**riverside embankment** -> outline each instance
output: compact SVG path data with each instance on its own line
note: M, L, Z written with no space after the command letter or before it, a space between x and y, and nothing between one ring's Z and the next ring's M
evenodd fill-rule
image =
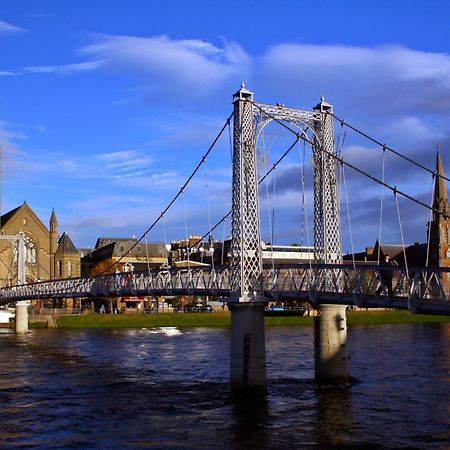
M144 314L140 313L132 314L100 314L96 313L80 315L70 315L56 317L57 328L137 328L170 327L184 328L189 327L228 327L230 323L230 312L214 312L212 313L198 313L178 314L174 313ZM439 323L450 322L450 316L443 316L412 314L407 311L348 311L347 316L347 322L349 326L361 324L415 323ZM265 326L313 326L313 317L307 316L299 316L295 317L265 317Z

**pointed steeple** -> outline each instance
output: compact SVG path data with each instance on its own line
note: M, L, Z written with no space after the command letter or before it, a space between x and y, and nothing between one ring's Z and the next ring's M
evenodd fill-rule
M57 225L57 221L56 214L54 209L53 207L52 211L49 223L50 223L50 228L53 226L51 225L55 226Z
M446 188L442 163L439 146L437 146L436 167L436 171L434 189L433 204L433 208L445 214L450 214L450 206L448 200L447 190ZM446 219L447 218L435 212L433 214L433 220L438 222Z
M55 254L57 247L58 239L57 220L54 208L53 208L50 219L49 223L50 227L49 237L50 243L50 278L53 279L55 275Z

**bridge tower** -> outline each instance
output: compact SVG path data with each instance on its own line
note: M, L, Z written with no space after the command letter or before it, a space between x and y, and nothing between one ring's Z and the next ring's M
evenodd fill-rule
M314 209L314 245L316 262L331 264L342 263L339 204L337 182L337 165L334 146L333 107L322 99L311 111L289 108L279 104L275 105L260 104L253 101L253 93L242 84L241 89L233 95L234 113L233 174L232 189L232 238L230 272L231 294L228 304L231 311L231 340L230 373L232 388L256 388L266 386L266 365L264 327L264 311L265 303L262 280L262 261L258 193L258 179L256 165L256 140L263 127L272 120L280 120L293 123L306 138L308 132L313 135ZM348 377L348 360L345 346L347 333L345 315L345 306L335 305L315 305L320 314L315 320L315 378L320 381L346 381ZM327 278L324 282L325 289L333 283Z
M314 172L314 238L315 258L317 262L341 264L343 260L342 256L340 224L340 213L337 180L337 162L334 143L333 110L332 105L326 103L322 95L321 101L313 108L321 114L321 118L315 122L316 146L313 150ZM348 362L348 355L346 347L347 336L346 305L321 304L317 306L319 315L314 318L314 353L315 375L316 381L328 383L339 383L348 381L349 377ZM323 286L327 290L332 290L333 280L326 279Z
M264 308L266 304L263 297L262 274L262 252L261 248L257 174L256 165L255 138L253 104L253 94L242 84L241 89L233 95L234 113L234 130L232 188L232 237L230 270L231 296L228 303L231 315L230 379L232 388L238 389L257 388L264 388L266 384L266 363L264 321Z

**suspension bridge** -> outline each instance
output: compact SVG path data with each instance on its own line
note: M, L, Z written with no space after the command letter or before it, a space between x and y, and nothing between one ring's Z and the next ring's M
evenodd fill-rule
M348 380L348 360L345 349L346 333L345 311L347 306L407 309L414 313L437 314L450 314L450 268L441 267L437 258L427 249L426 265L418 266L409 265L406 253L398 198L405 199L430 212L428 243L437 238L439 221L448 219L447 210L438 203L427 204L419 197L390 184L385 178L385 159L389 152L432 176L434 184L444 183L445 177L360 131L334 115L332 106L323 99L311 110L292 109L281 104L272 105L255 102L251 92L243 84L233 97L234 110L194 170L174 197L136 243L141 242L166 216L177 200L183 198L187 188L206 161L220 138L232 121L232 209L213 227L208 204L209 231L201 238L206 238L231 215L231 238L230 261L226 266L190 267L189 260L190 249L186 248L187 264L184 268L164 267L135 274L124 282L120 275L114 274L112 265L97 277L67 279L25 284L23 278L14 286L0 289L0 304L17 303L17 315L25 314L27 308L19 302L33 299L106 297L130 295L156 296L173 295L206 295L219 297L227 301L232 316L231 371L231 384L238 387L256 387L266 385L263 310L268 301L273 299L287 301L297 300L309 302L319 311L316 328L315 363L317 380ZM278 166L300 141L309 146L312 152L313 228L314 258L308 262L267 267L263 265L261 243L260 186L272 176ZM343 261L341 209L345 208L350 218L345 170L352 171L381 188L381 199L385 192L392 192L403 248L403 264L399 266L382 266L373 262ZM257 142L268 123L276 123L291 135L294 141L263 176L258 175ZM382 153L382 173L379 177L343 157L344 127L379 147ZM269 214L269 233L273 239L273 221ZM381 200L379 239L381 235L383 204ZM339 137L335 139L335 125L342 127ZM305 173L303 168L299 177L304 188ZM351 226L349 219L350 243L354 254ZM346 205L340 205L340 197L346 198ZM339 191L339 185L344 186L344 196ZM307 211L303 203L303 217Z

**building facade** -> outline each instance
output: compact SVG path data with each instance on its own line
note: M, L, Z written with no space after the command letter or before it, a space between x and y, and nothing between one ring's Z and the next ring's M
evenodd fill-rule
M433 204L433 211L432 220L428 225L429 246L428 265L432 267L450 267L450 251L449 247L450 239L450 209L445 182L441 156L438 149L436 160L436 171L434 187Z
M121 272L126 272L130 267L134 271L139 271L156 268L168 262L168 252L166 246L161 243L148 243L138 242L136 238L110 238L102 237L97 240L95 249L88 253L85 250L85 254L81 259L81 275L86 277L95 276L105 273L113 273L116 269Z
M29 283L54 279L56 275L56 253L60 260L68 261L64 251L70 247L66 245L59 246L56 213L52 211L48 229L26 202L21 205L1 216L0 231L0 287L17 284L18 268L17 261L18 257L17 240L18 233L23 232L25 243L25 282ZM80 267L80 259L72 242L70 249L71 273L75 276L79 275ZM63 278L69 271L62 272L57 278ZM68 237L65 233L64 244L67 242Z

